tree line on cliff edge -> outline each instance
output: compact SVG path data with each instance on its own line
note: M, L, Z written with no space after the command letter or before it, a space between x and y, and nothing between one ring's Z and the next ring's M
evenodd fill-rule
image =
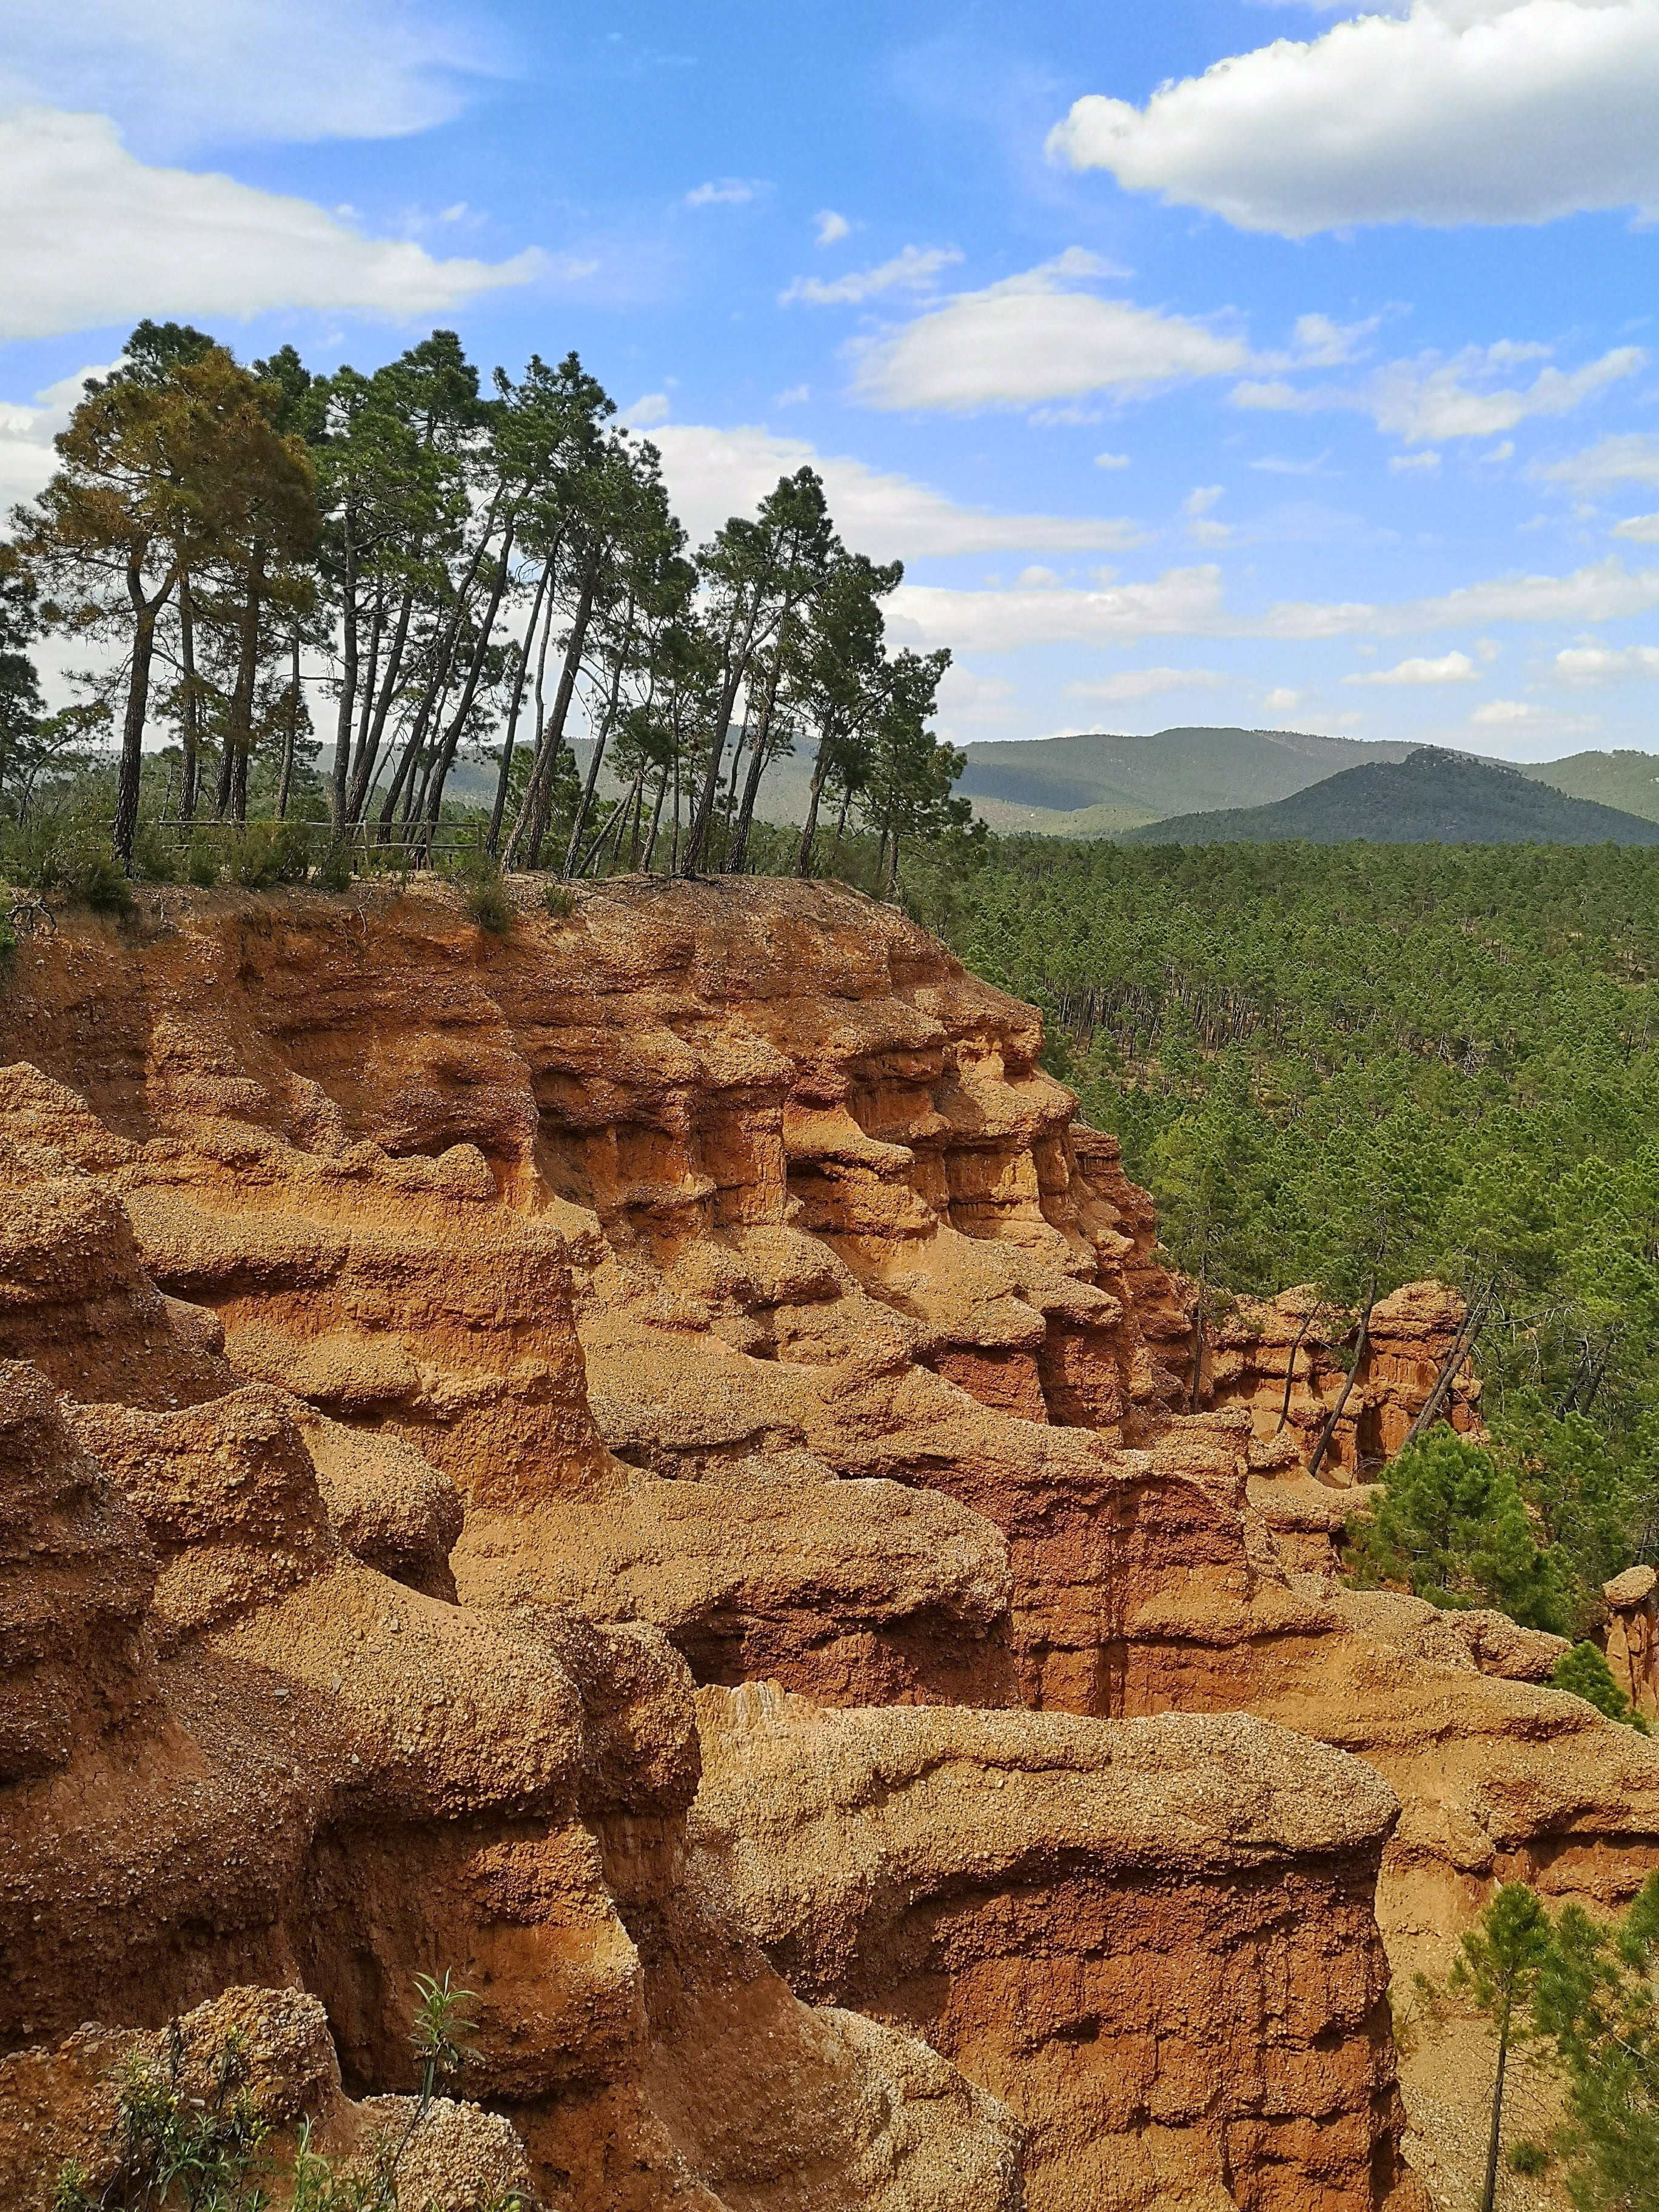
M504 867L556 865L564 875L666 848L675 870L744 867L764 769L810 738L815 766L794 865L811 873L821 813L878 835L890 886L902 841L967 823L969 808L951 794L963 762L929 727L949 653L889 649L882 608L903 572L848 550L836 533L818 475L803 467L690 554L650 442L614 424L615 405L574 354L483 381L452 332L438 331L378 371L313 374L291 345L246 368L204 331L144 322L108 376L91 380L58 443L58 471L37 501L15 510L0 557L0 808L27 861L27 823L82 798L112 736L109 824L115 858L131 873L145 817L173 827L247 822L251 800L276 816L324 815L333 836L430 849L458 762L493 771L481 842ZM46 714L27 649L41 627L107 648L71 707ZM331 759L322 776L306 689L320 666ZM146 737L158 721L173 741L147 753ZM572 738L590 740L580 778ZM601 796L601 768L622 796Z
M1468 1447L1442 1428L1390 1468L1382 1510L1353 1533L1352 1571L1451 1606L1494 1604L1525 1622L1582 1638L1600 1625L1601 1583L1635 1561L1659 1562L1659 854L1635 848L1493 846L1128 848L1044 839L992 840L984 847L917 851L906 864L906 896L973 971L1044 1008L1047 1066L1078 1091L1085 1120L1121 1137L1127 1170L1152 1190L1165 1247L1206 1292L1213 1318L1229 1291L1264 1295L1311 1284L1335 1334L1401 1283L1434 1275L1463 1291L1492 1449Z

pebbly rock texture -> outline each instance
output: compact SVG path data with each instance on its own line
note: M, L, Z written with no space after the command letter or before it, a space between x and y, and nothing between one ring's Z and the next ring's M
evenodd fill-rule
M513 2122L550 2208L1014 2208L1023 2190L1116 2205L1407 2206L1370 1895L1396 1964L1431 1963L1505 1874L1611 1906L1659 1859L1659 1750L1541 1683L1559 1647L1496 1620L1342 1591L1328 1572L1355 1455L1414 1417L1458 1323L1421 1285L1379 1315L1348 1451L1308 1483L1265 1416L1291 1361L1316 1421L1340 1363L1286 1313L1207 1352L1191 1413L1195 1291L1159 1264L1151 1204L1039 1064L1036 1015L973 979L902 915L827 884L654 881L580 888L566 921L524 900L505 938L472 928L451 891L182 895L131 928L68 921L0 990L0 1350L15 1360L0 1514L0 2050L96 2021L149 2031L236 1984L304 1988L322 1999L352 2097L404 2092L411 1975L447 1966L479 1996L478 2061L465 2091ZM793 1921L769 1919L731 1871L779 1849L766 1797L740 1780L805 1731L849 1773L878 1747L897 1796L800 1794ZM896 1980L878 1928L827 1966L798 1930L846 1925L847 1874L891 1849L950 1931L927 1973ZM698 1729L765 1680L788 1726L720 1736L701 1795ZM1163 1962L1097 2034L1126 1943ZM1011 1787L1025 1809L1000 1862L976 1840ZM1180 1829L1179 1863L1148 1866L1132 1835ZM1199 2094L1218 2051L1227 2094Z
M1603 1585L1602 1595L1607 1606L1606 1654L1615 1680L1634 1710L1650 1720L1659 1719L1659 1574L1650 1566L1640 1565L1629 1569Z
M1105 1723L1053 1716L827 1711L756 1685L699 1696L704 1778L691 1824L691 1841L797 1990L848 2004L913 2031L1006 2099L1030 2131L1026 2188L1031 2212L1158 2203L1343 2206L1412 2198L1397 2158L1399 2114L1383 1954L1370 1906L1382 1846L1399 1810L1388 1788L1358 1763L1243 1717Z

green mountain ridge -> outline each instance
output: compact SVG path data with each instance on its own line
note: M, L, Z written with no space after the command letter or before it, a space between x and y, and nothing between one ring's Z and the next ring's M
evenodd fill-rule
M1196 845L1248 842L1498 843L1659 845L1659 822L1568 794L1533 772L1425 745L1399 763L1373 761L1338 773L1270 805L1211 811L1172 817L1121 834L1125 844Z

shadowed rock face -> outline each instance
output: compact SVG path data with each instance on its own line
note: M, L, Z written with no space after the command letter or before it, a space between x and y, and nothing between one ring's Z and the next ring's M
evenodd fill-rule
M549 2205L740 2208L1073 2205L1406 2206L1373 1892L1396 1963L1429 1958L1505 1874L1611 1905L1659 1857L1659 1752L1540 1683L1559 1646L1494 1620L1342 1591L1327 1572L1352 1453L1306 1483L1264 1411L1295 1351L1301 1434L1337 1363L1273 1322L1210 1344L1193 1402L1194 1290L1159 1266L1151 1204L1037 1063L1037 1017L972 978L904 918L829 885L612 884L487 939L440 885L379 898L188 896L160 927L62 929L0 1000L1 1347L6 1356L0 1526L0 1817L16 1871L0 1878L0 2045L155 2027L235 1984L299 1985L322 1998L351 2096L407 2089L410 1977L447 1966L480 1999L474 2095L511 2116ZM1380 1328L1351 1433L1410 1420L1449 1350L1457 1316L1422 1293Z

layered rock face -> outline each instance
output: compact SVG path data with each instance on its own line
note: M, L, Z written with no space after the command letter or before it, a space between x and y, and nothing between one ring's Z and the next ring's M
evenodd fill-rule
M88 922L21 957L0 1007L0 1336L9 1400L0 1650L0 1822L16 1851L0 1882L0 2045L74 2073L70 2030L148 2031L239 1984L308 1990L322 2000L351 2098L406 2090L410 1977L447 1966L478 1996L480 2062L466 2091L511 2120L548 2206L930 2207L1356 2206L1407 2200L1373 1895L1396 1964L1429 1958L1504 1874L1613 1905L1659 1859L1659 1751L1540 1683L1559 1647L1496 1620L1344 1592L1323 1572L1352 1466L1421 1407L1457 1324L1423 1291L1378 1316L1346 1445L1314 1485L1269 1433L1289 1368L1301 1432L1341 1386L1333 1350L1291 1310L1210 1345L1193 1403L1194 1292L1158 1265L1151 1205L1039 1065L1036 1016L975 981L902 916L829 885L652 881L585 889L562 923L530 902L504 939L472 929L442 886L345 900L196 895L125 935Z

